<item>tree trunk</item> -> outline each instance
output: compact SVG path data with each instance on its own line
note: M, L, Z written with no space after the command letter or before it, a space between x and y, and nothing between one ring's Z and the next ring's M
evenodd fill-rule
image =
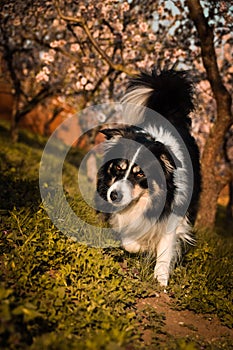
M227 92L222 95L221 103L218 103L217 115L217 119L211 131L206 143L201 161L202 177L202 193L200 198L199 209L196 222L196 227L206 227L210 228L214 227L217 208L217 202L221 191L229 181L230 177L231 176L226 165L225 173L220 174L216 163L223 163L224 155L223 147L225 136L230 124L231 118L229 111L231 103Z
M233 181L232 178L229 184L229 200L227 206L227 218L229 221L233 220Z
M211 228L214 226L217 209L217 203L220 193L225 186L229 180L229 172L221 176L216 173L216 151L217 153L216 147L217 143L216 140L210 137L207 144L205 148L205 153L203 154L201 166L202 170L202 193L200 198L199 207L198 213L196 221L196 227L206 227ZM211 146L211 142L213 143Z
M224 157L223 147L225 134L232 122L231 105L231 97L224 85L218 69L216 54L214 46L214 37L212 28L209 26L208 21L205 17L199 0L185 0L189 10L189 15L195 26L200 40L202 60L206 71L207 77L210 83L213 94L216 101L217 113L216 121L207 140L201 161L202 175L202 191L200 201L199 209L196 222L196 226L202 228L211 228L214 226L217 207L217 201L221 190L224 186L229 181L228 176L221 177L217 169L217 161L220 157Z
M47 137L51 134L51 130L50 129L52 122L56 121L55 120L63 110L63 107L55 107L55 110L54 108L52 116L49 120L45 122L44 126L44 130L43 135Z
M14 144L15 143L18 141L19 133L17 119L18 108L19 102L19 96L15 95L13 95L13 104L11 116L11 121L10 134L11 140Z

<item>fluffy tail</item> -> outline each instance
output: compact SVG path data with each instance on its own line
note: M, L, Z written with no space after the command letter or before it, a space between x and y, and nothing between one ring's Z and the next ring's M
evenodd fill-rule
M154 68L150 74L142 72L139 76L130 80L126 93L122 100L122 103L130 103L139 106L147 107L159 113L177 127L190 127L191 121L188 114L194 109L193 98L193 83L189 80L185 71L164 70L159 73L158 74ZM136 116L136 120L131 120L131 122L140 122Z

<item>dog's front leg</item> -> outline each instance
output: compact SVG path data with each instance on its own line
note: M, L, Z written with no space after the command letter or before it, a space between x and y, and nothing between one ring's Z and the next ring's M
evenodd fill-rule
M156 265L154 271L154 276L162 286L167 286L169 278L169 276L171 268L171 264L174 260L176 252L176 233L174 232L171 232L163 234L157 246L157 258Z
M122 239L122 245L124 249L130 253L135 253L139 252L141 247L140 248L140 244L136 241L129 241L127 242L126 240Z

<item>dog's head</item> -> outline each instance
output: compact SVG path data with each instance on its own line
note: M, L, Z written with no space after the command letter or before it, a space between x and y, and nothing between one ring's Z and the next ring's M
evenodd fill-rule
M174 191L175 187L173 181L173 173L177 166L174 157L162 143L155 140L148 134L138 127L130 126L130 127L114 129L105 129L101 131L105 136L109 145L106 154L105 162L98 172L97 191L102 198L113 206L119 208L128 206L137 201L142 197L154 197L162 192L167 197L169 192L170 200L174 195Z

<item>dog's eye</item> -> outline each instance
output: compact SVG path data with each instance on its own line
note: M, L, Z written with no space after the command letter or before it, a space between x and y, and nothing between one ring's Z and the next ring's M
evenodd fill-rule
M116 170L120 170L118 171L122 170L121 166L119 165L117 165L115 166Z
M139 178L145 177L144 176L144 174L142 170L140 170L140 171L136 173L136 177Z

